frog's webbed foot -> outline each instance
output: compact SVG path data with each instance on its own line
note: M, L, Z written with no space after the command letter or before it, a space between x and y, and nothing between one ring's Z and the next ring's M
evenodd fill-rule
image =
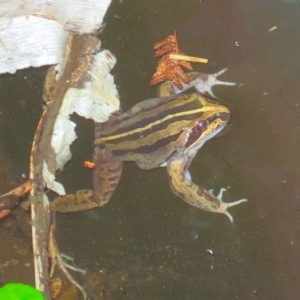
M229 203L223 202L222 198L224 190L226 189L222 188L218 196L214 196L213 193L206 190L197 185L192 182L187 170L190 164L190 159L179 159L177 160L169 161L167 165L167 169L169 177L170 186L174 194L189 204L195 207L211 212L225 214L229 218L231 223L233 223L233 218L229 212L228 213L228 208L239 204L248 201L245 199L243 199Z
M243 199L228 203L224 202L223 202L222 198L223 196L223 192L227 191L226 190L226 188L221 188L219 193L217 197L216 198L220 201L222 209L223 209L223 213L228 217L231 223L235 222L234 221L232 215L226 210L230 207L237 205L241 203L249 201L247 199ZM212 192L211 193L212 195Z
M213 86L218 85L226 85L233 86L237 84L234 82L222 81L217 79L217 77L226 72L228 68L225 68L221 70L220 71L213 74L204 74L198 73L198 74L194 80L194 86L197 91L198 92L202 94L209 93L212 97L217 98L214 94L212 90Z
M212 90L213 86L218 85L224 85L233 86L237 84L235 82L231 82L218 80L217 77L221 75L227 71L227 68L225 68L213 74L205 74L197 72L190 72L186 73L190 83L181 82L182 86L182 89L179 89L173 82L169 81L163 83L159 88L159 94L162 98L162 96L172 95L181 93L190 88L194 87L198 93L202 94L209 93L212 97L217 98L214 94Z

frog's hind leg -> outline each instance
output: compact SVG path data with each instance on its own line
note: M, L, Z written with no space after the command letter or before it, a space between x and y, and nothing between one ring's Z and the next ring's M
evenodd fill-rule
M233 218L229 212L228 213L228 208L239 204L248 201L245 199L243 199L229 203L223 202L222 197L223 191L226 189L222 189L217 197L210 192L193 183L190 175L188 170L190 163L190 159L179 159L168 162L167 167L169 178L169 182L172 190L174 194L189 204L198 208L211 212L225 214L233 224Z
M102 206L106 204L109 200L116 188L119 182L121 175L123 166L123 162L121 161L114 160L111 154L104 151L106 150L98 150L96 155L94 155L94 162L96 167L93 171L93 183L95 196L98 202L98 206Z
M108 202L114 191L118 183L121 176L123 163L119 161L114 161L109 153L108 154L103 150L95 149L94 159L95 167L93 170L93 182L94 190L79 190L74 193L65 195L55 198L51 204L51 210L59 212L76 212L83 211L103 206Z

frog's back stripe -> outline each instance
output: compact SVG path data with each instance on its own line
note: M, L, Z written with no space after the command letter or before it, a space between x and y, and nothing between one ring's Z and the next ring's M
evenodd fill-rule
M196 112L195 114L178 116L177 118L171 118L167 119L163 122L155 122L148 124L140 124L139 130L134 130L121 134L111 136L108 138L101 138L98 140L107 145L118 145L123 149L122 143L126 142L133 143L137 143L137 145L132 144L129 148L138 147L138 144L153 144L153 142L159 139L169 135L170 131L182 132L184 126L186 126L193 120L198 117L202 115L203 113ZM126 144L126 150L128 147Z
M121 141L130 139L132 135L136 138L142 138L154 132L168 128L169 125L174 123L178 125L177 131L182 129L183 127L187 125L189 121L199 118L204 114L203 118L208 118L212 111L211 106L207 106L199 108L193 109L180 111L173 114L168 114L163 116L159 115L155 112L151 112L153 115L153 117L146 119L141 120L148 123L139 122L131 125L135 127L130 127L131 130L128 130L127 124L122 122L123 128L119 130L117 134L112 131L106 136L100 134L95 143L98 145L102 144L111 143L116 143ZM174 126L172 130L175 130ZM217 110L213 112L214 114ZM137 118L138 121L140 118Z
M152 143L153 142L147 143L137 143L134 141L126 141L121 144L123 145L118 145L118 147L111 147L112 149L111 148L110 150L110 145L107 145L107 149L108 147L113 155L117 157L122 157L126 156L130 157L134 157L134 155L141 154L141 155L146 154L153 153L159 149L163 149L168 145L174 141L175 142L178 138L180 136L181 132L177 132L176 134L172 135L167 135L159 139L156 139L156 141Z
M110 136L110 138L127 133L131 132L132 130L143 129L145 126L150 125L155 121L160 120L162 121L166 118L174 118L178 116L178 114L184 115L185 114L190 114L193 110L195 112L204 107L201 101L203 97L196 94L195 93L195 97L188 98L186 94L181 97L178 97L166 98L165 101L161 101L161 99L153 99L147 100L138 104L118 118L113 122L112 126L99 135L99 137L102 141L106 141L105 137ZM142 106L142 109L138 110L140 105ZM139 110L136 112L134 111Z

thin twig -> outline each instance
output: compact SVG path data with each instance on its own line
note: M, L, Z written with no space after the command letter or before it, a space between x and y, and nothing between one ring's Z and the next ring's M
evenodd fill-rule
M43 159L39 148L42 136L45 120L46 120L47 110L44 110L36 130L33 142L30 159L30 178L32 181L31 197L32 203L31 207L32 231L33 254L35 274L35 282L37 289L43 292L46 300L51 300L51 294L49 285L48 266L48 254L47 250L49 226L49 209L45 200L44 202L44 191L43 189L44 185L42 173L42 163Z
M177 60L187 61L194 62L204 63L208 63L208 59L204 58L196 57L185 55L177 54L173 53L172 52L169 56L170 59Z

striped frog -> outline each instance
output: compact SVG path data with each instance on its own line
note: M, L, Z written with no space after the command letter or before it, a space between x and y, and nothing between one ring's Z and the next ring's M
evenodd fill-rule
M229 203L222 202L222 195L225 189L222 188L217 196L193 183L188 169L193 159L203 144L221 131L226 125L230 118L230 111L227 107L196 93L176 95L176 90L172 83L168 82L160 89L160 94L175 94L171 96L146 100L137 104L125 113L120 113L107 122L95 124L95 147L93 159L96 167L93 171L93 182L94 190L79 190L74 194L58 197L52 202L52 210L63 212L81 211L105 205L111 197L119 181L124 161L134 161L141 169L148 170L166 166L170 187L174 194L192 206L211 212L225 214L233 223L233 218L228 211L229 207L237 205L248 200L243 199ZM203 74L193 72L189 74L191 81L189 85L184 85L184 89L199 85L199 79ZM234 84L216 80L216 76L222 73L210 74L215 76L215 84ZM212 91L208 87L206 86L206 91Z

